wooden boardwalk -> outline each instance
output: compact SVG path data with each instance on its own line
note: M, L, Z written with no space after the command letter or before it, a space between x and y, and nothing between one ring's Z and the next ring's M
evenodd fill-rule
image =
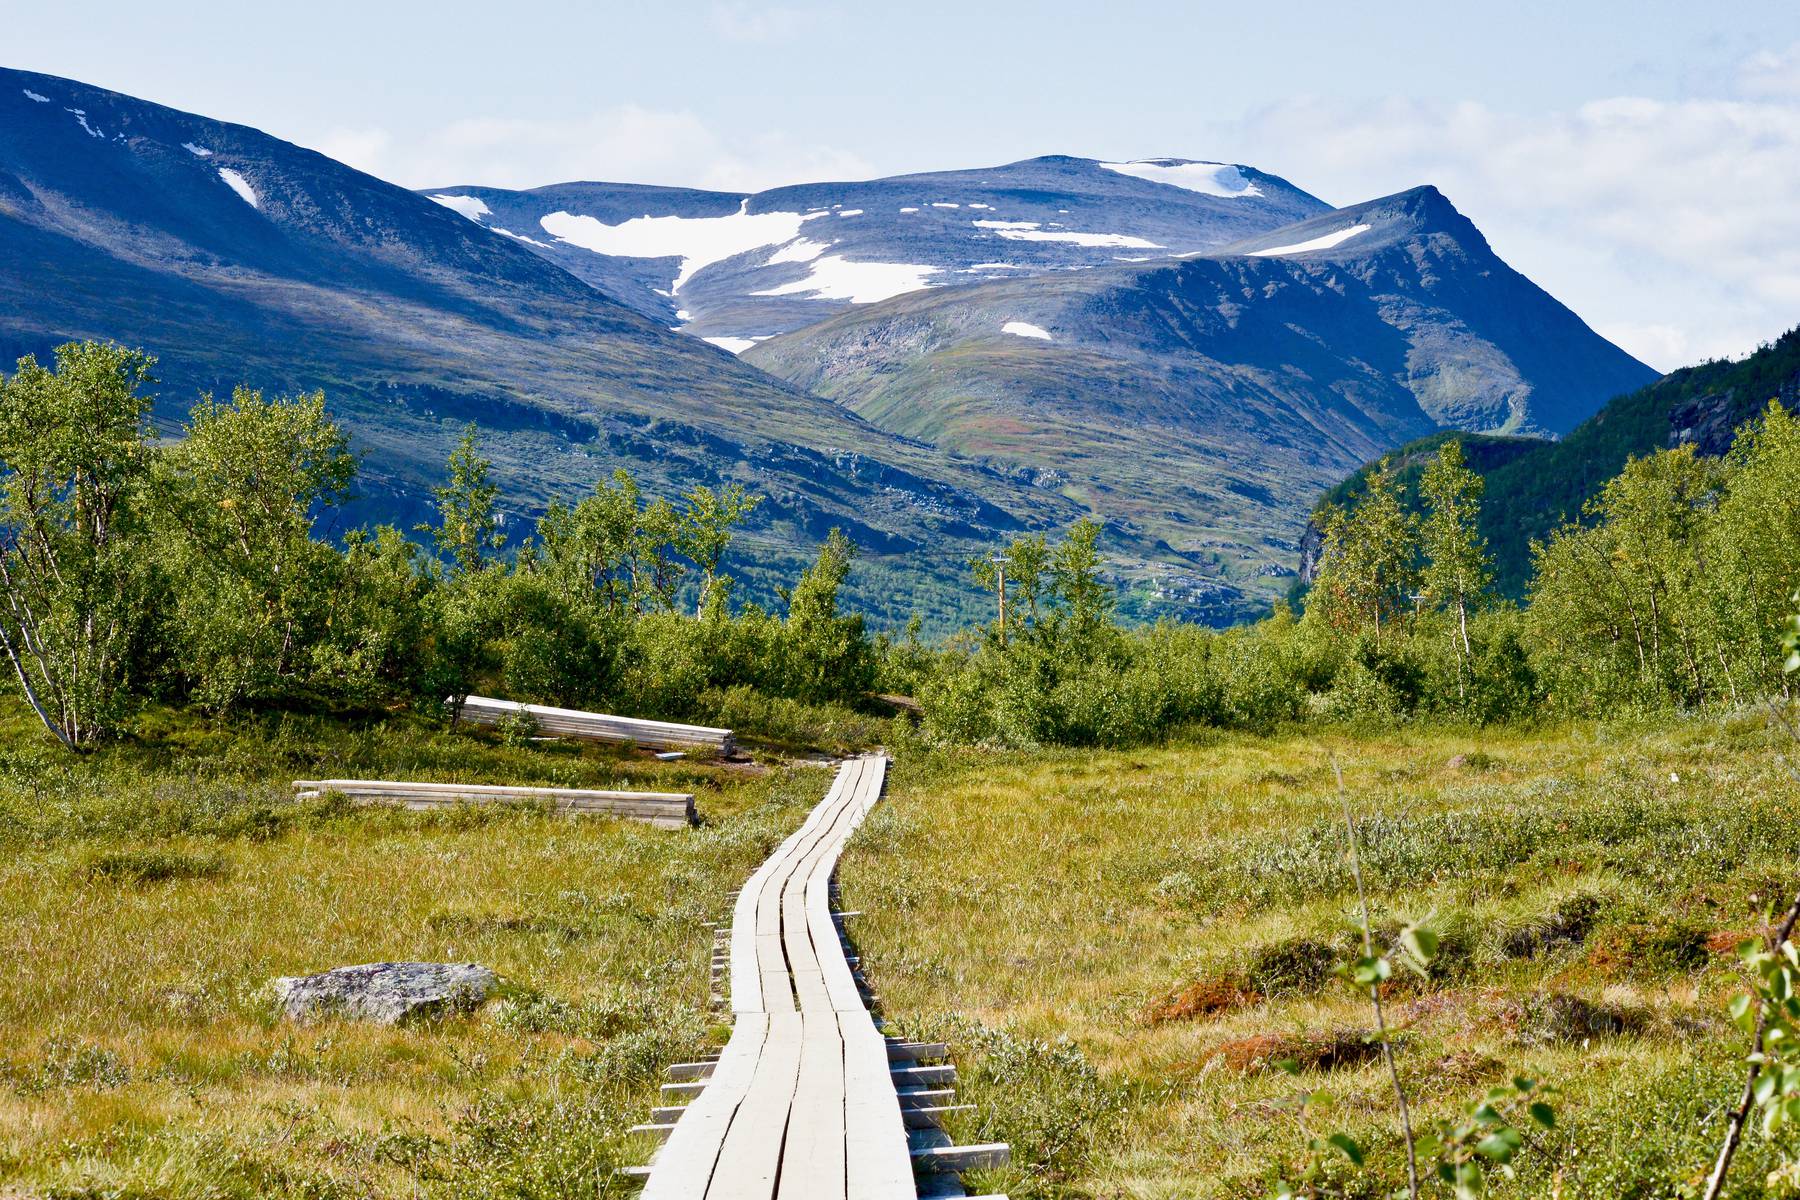
M909 1129L934 1129L954 1066L916 1066L920 1058L942 1057L945 1049L884 1039L866 1006L833 909L832 874L847 839L882 795L888 759L871 755L845 762L826 797L759 868L737 895L729 939L729 978L733 1033L717 1060L672 1067L664 1097L696 1096L687 1107L658 1109L658 1123L643 1128L668 1135L649 1172L643 1200L916 1200L915 1163L946 1170L1005 1162L1005 1146L948 1147L943 1137L909 1140Z

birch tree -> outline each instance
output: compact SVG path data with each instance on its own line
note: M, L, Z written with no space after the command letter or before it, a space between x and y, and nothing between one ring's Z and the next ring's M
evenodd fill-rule
M23 357L11 379L0 379L0 650L30 705L49 731L71 750L91 745L112 731L123 711L130 647L145 617L150 575L140 522L151 447L146 422L150 401L140 390L149 381L152 358L118 346L89 341L58 346L53 369Z

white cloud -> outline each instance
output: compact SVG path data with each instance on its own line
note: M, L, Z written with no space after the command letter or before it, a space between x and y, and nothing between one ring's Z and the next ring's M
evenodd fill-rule
M1221 132L1240 157L1289 176L1338 204L1365 199L1425 183L1436 184L1480 227L1503 258L1651 364L1665 370L1708 356L1741 354L1800 320L1800 172L1800 99L1697 99L1678 101L1619 96L1544 115L1521 116L1473 103L1440 104L1394 99L1357 108L1305 97L1265 110Z
M867 161L854 154L769 131L749 138L725 137L691 113L628 105L584 116L527 118L474 117L457 120L417 136L397 137L382 127L334 130L316 144L321 152L357 168L408 187L470 185L521 188L578 180L654 183L735 191L755 191L783 184L824 179L866 178L876 173Z
M1741 85L1744 92L1750 96L1800 97L1800 41L1781 51L1764 50L1752 55L1741 66Z
M742 2L722 2L713 4L710 11L710 24L715 33L726 40L754 44L766 44L791 40L805 30L809 23L809 16L799 9L778 5L754 4Z

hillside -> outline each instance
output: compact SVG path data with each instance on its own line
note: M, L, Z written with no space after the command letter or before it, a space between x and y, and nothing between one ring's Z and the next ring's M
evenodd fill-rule
M474 186L427 188L420 193L529 248L641 312L738 352L767 336L797 329L853 307L915 290L1162 257L1210 249L1329 210L1327 204L1276 177L1245 166L1174 159L1119 163L1054 155L983 169L935 172L855 182L810 183L748 194L598 182L563 183L521 191Z
M1578 317L1497 258L1477 229L1433 188L1421 188L1317 217L1176 262L1133 264L915 293L868 306L749 349L744 359L804 388L837 400L880 427L941 445L1060 492L1106 517L1144 613L1172 600L1229 620L1268 601L1289 574L1312 500L1351 466L1444 426L1506 434L1567 431L1612 396L1654 378L1654 372L1592 332Z
M932 577L959 571L955 552L1031 523L1070 519L1073 504L894 436L614 301L517 242L482 230L443 206L260 132L55 77L0 70L0 363L75 338L115 339L158 356L159 421L170 430L199 393L245 383L277 391L323 388L365 459L362 501L355 514L410 524L422 514L463 421L479 421L515 518L626 466L657 491L733 479L769 496L751 536L768 571L785 573L831 525L844 526L865 549L898 557L863 576L873 611L901 622L917 607L930 611L945 594ZM772 597L772 580L756 578L751 594Z
M1480 527L1495 558L1495 584L1505 597L1522 598L1531 572L1530 545L1567 520L1580 520L1583 505L1633 457L1691 442L1702 455L1719 456L1728 451L1736 431L1776 398L1791 409L1800 398L1800 331L1798 327L1739 362L1718 360L1680 369L1649 385L1617 397L1561 440L1463 438L1470 466L1487 480ZM1424 465L1448 434L1439 434L1408 444L1394 452L1406 501L1417 509L1417 482ZM1371 462L1325 492L1318 504L1340 503L1360 488ZM1299 583L1308 582L1317 526L1312 525L1304 548Z

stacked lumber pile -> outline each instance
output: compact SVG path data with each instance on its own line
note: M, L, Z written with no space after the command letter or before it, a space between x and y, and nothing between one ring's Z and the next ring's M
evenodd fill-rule
M478 696L468 696L461 710L461 719L475 725L496 726L509 719L527 717L546 735L609 743L628 743L649 749L668 750L708 749L724 757L736 753L732 730L638 719L539 705L526 704Z
M696 820L694 795L686 793L651 793L519 786L337 779L293 781L297 799L310 799L334 791L362 804L397 804L413 809L447 808L460 804L508 803L549 804L558 812L585 815L607 815L623 817L667 828L686 827Z

